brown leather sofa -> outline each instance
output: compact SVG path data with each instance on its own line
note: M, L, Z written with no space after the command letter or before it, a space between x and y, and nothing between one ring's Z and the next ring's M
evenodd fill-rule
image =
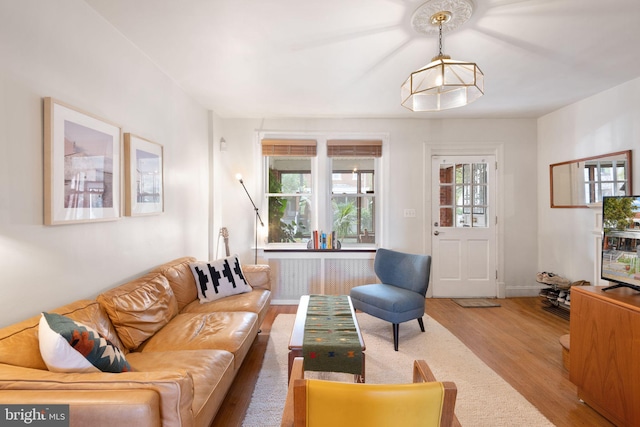
M195 281L188 264L196 258L184 257L167 263L138 278L100 294L96 300L80 300L50 311L66 316L93 328L123 351L134 371L121 373L61 373L49 371L40 354L38 338L39 315L0 330L0 404L38 405L43 404L69 404L70 425L91 427L127 425L143 426L209 426L220 406L256 336L270 304L270 271L267 265L242 265L243 273L254 290L203 304L198 301Z

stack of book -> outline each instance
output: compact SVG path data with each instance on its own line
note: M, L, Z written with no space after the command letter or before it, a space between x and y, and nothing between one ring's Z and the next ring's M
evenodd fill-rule
M314 230L312 236L310 243L308 246L309 249L320 250L331 250L340 249L340 243L336 237L335 231L328 233L322 231Z

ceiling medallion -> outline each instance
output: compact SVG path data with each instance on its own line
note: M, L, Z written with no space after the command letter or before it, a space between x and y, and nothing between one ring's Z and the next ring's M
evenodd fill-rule
M473 4L471 0L430 0L418 7L413 14L411 20L411 24L413 28L417 33L430 36L439 34L439 28L432 21L432 17L439 12L444 11L448 11L452 18L442 24L442 32L446 33L454 30L469 20L473 12L474 8Z

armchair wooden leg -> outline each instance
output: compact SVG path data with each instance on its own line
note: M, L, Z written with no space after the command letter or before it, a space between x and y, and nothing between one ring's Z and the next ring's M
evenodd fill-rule
M395 323L393 325L393 332L394 346L394 350L397 351L398 351L399 341L399 324Z
M425 328L424 326L423 319L422 317L417 319L421 330L421 332L425 332Z

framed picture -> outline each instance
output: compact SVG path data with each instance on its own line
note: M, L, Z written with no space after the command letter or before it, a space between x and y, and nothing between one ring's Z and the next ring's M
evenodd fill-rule
M125 214L131 216L159 214L163 212L163 146L139 137L129 133L124 133L125 167Z
M65 104L52 98L44 98L44 225L54 225L98 221L116 220L120 217L121 189L120 173L121 157L121 128L114 124Z

